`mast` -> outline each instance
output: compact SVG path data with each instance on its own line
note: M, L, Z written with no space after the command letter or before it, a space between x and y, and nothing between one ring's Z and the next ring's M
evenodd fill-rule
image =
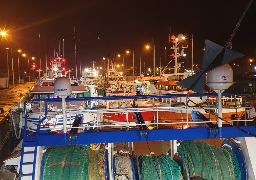
M45 71L47 75L47 51L46 40L46 36L45 38L45 50L46 64L46 71Z
M63 58L65 58L64 53L64 37L63 40ZM65 60L64 62L64 67L65 65Z
M54 52L53 57L55 57L55 52L56 54L55 49L55 39L54 37L53 44L54 48Z
M82 75L81 64L81 45L80 32L79 34L79 60L80 68L79 66L80 73L80 77Z
M39 56L40 61L39 66L39 79L40 81L40 77L41 65L41 46L40 35L40 31L39 34L39 54L40 58Z
M75 50L75 65L76 77L77 80L77 55L76 52L77 54L76 49L76 43L75 30L75 25L74 27L74 36Z

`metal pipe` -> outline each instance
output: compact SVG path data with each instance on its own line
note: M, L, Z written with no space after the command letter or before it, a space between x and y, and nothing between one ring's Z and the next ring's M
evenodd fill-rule
M63 125L64 133L67 133L67 126L66 113L66 109L65 96L63 96L61 97L62 101L62 105L63 119Z
M218 125L220 137L222 137L222 129L221 131L222 125L222 104L221 97L222 95L221 90L217 90L218 96Z

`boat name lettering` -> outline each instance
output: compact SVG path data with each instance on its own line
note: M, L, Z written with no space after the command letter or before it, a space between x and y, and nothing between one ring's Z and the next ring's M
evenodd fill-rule
M55 91L67 91L67 89L58 89Z

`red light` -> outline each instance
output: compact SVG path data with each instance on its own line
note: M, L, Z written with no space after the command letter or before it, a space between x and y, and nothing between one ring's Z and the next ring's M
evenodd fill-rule
M174 53L172 53L172 56L174 56Z
M57 131L56 134L61 134L61 132L59 131Z
M65 62L65 59L62 59L62 62Z
M55 62L57 62L57 60L55 59L52 60Z
M65 67L62 67L62 70L65 71L66 70Z
M32 68L36 68L36 64L32 64Z

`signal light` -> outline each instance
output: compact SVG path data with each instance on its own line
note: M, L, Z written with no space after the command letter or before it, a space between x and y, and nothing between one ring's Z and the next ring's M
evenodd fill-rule
M53 59L54 62L57 62L57 59Z
M65 67L62 67L62 70L65 71L66 70Z
M62 62L65 62L65 59L62 59Z
M36 69L34 68L36 68L36 64L32 64L32 68Z

